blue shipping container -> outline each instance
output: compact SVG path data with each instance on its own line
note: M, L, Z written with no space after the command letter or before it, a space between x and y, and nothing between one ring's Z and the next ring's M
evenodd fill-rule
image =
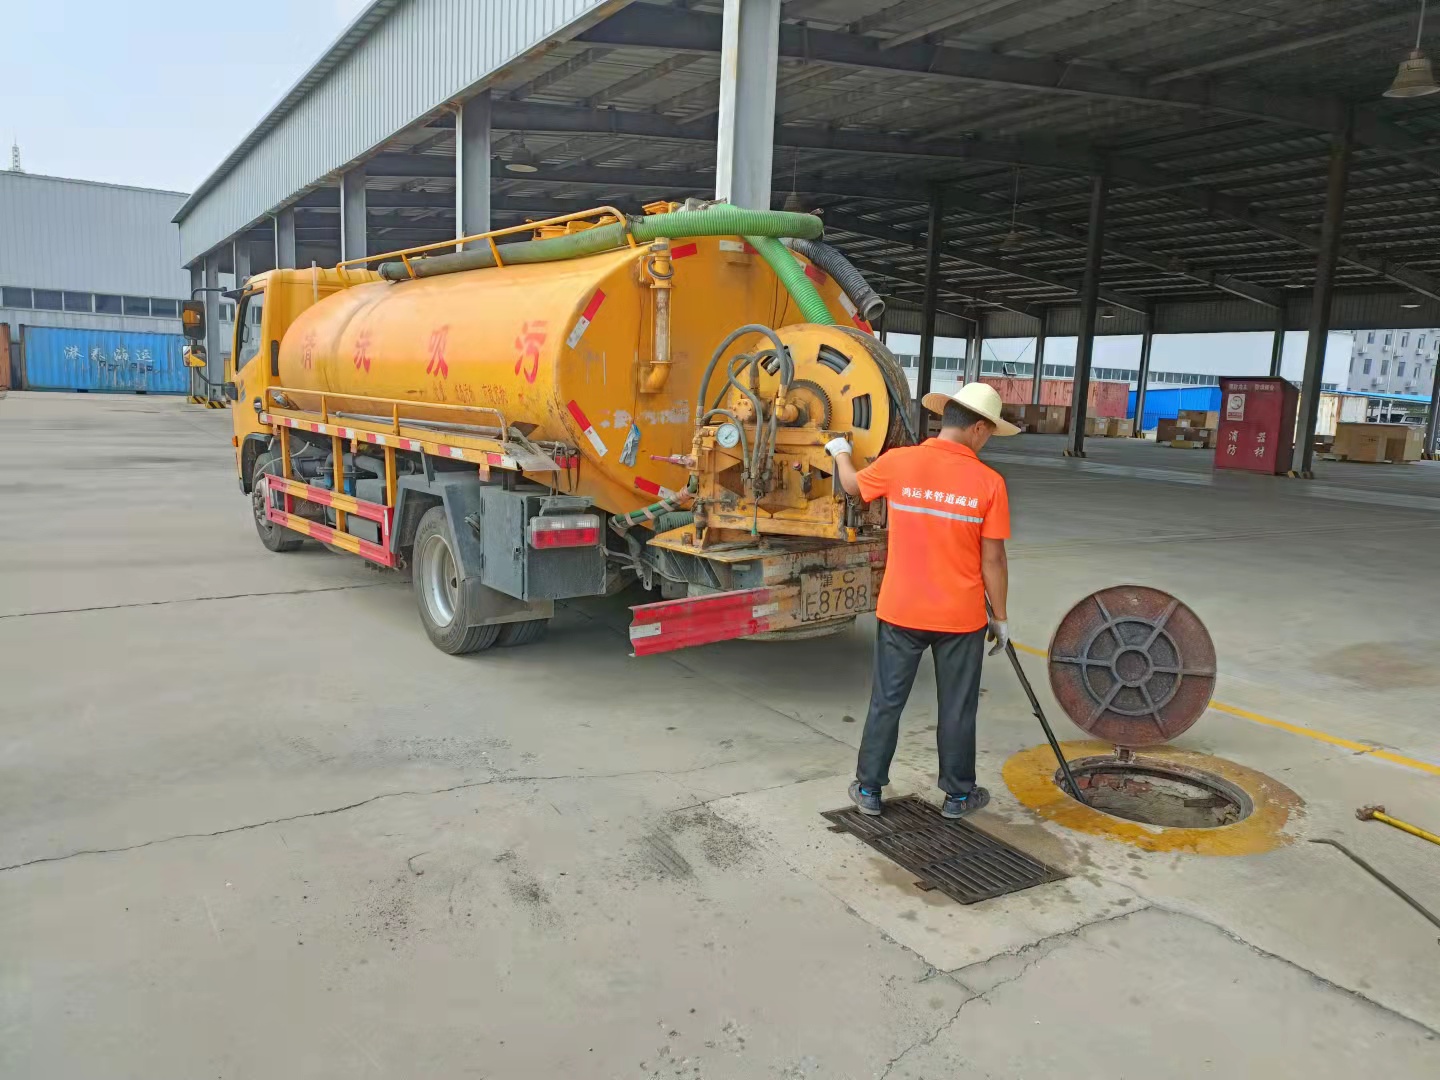
M1179 387L1147 390L1145 401L1145 414L1139 430L1146 431L1156 428L1160 419L1175 419L1181 410L1218 411L1220 407L1221 394L1219 386L1200 386L1196 387ZM1134 417L1136 392L1131 389L1127 407L1127 417Z
M24 335L24 371L26 388L159 393L187 393L189 384L189 370L183 363L183 339L182 335L41 327L26 327Z

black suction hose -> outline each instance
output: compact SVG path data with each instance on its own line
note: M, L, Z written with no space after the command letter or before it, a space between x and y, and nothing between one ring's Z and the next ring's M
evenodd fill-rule
M781 239L781 243L805 257L813 264L832 277L855 306L861 317L872 324L878 320L885 310L885 303L869 284L855 266L837 249L821 241L799 238L787 237Z

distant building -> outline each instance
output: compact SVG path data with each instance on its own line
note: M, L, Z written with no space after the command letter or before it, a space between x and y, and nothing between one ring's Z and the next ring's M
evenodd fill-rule
M1440 328L1404 330L1374 330L1357 332L1349 369L1347 389L1357 392L1429 396L1433 388L1437 359L1440 355Z
M186 194L5 171L0 173L0 320L17 325L179 333L179 301L189 296L189 277L181 266L178 227L172 221Z
M180 302L190 295L189 275L182 269L178 226L172 221L186 194L38 175L0 170L0 322L8 325L10 384L68 389L173 389L180 360ZM158 376L162 365L167 374L162 386Z

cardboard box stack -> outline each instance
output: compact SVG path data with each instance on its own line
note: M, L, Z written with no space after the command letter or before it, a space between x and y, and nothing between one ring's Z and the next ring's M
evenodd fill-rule
M1027 417L1028 429L1041 434L1065 434L1069 429L1071 407L1055 405L1029 405L1027 409Z
M1087 416L1085 422L1085 435L1088 437L1105 437L1107 434L1109 421L1108 418Z
M1348 461L1375 463L1402 463L1420 459L1423 451L1423 429L1416 426L1397 424L1342 423L1338 424L1333 450L1335 456Z
M1156 438L1157 444L1167 444L1179 448L1215 448L1217 440L1218 413L1202 411L1183 411L1174 419L1163 419L1158 421Z
M1112 438L1129 438L1133 436L1134 430L1134 423L1133 419L1110 418L1107 422L1106 436Z

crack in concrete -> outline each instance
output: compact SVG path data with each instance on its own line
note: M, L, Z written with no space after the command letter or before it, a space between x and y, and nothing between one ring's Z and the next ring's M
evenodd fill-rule
M1402 1021L1412 1024L1432 1038L1440 1038L1440 1030L1417 1018L1390 1006L1377 1001L1363 993L1345 986L1317 973L1293 960L1252 943L1236 932L1216 922L1192 912L1152 903L1153 909L1164 913L1198 922L1215 930L1231 940L1246 947L1261 957L1281 962L1330 989L1351 997Z
M425 790L404 790L380 793L342 806L278 817L209 832L187 833L153 839L130 845L100 849L83 849L60 855L44 856L0 867L2 873L42 864L61 862L84 856L120 854L181 840L214 838L290 822L339 814L387 799L406 797L426 797L497 784L536 782L614 779L646 775L679 776L737 763L741 759L731 759L687 770L638 770L606 774L568 774L537 776L496 776L484 779L467 781L441 788Z
M988 958L945 973L934 968L921 982L938 977L947 978L971 995L963 1001L951 1016L928 1035L921 1037L887 1062L878 1080L887 1080L894 1068L913 1051L932 1044L957 1022L963 1012L977 1001L989 1003L989 997L999 989L1022 978L1059 949L1078 940L1083 932L1093 927L1126 918L1148 908L1143 907L1099 918L1078 926L996 954ZM990 964L998 959L1021 956L1043 947L1043 951L1023 965L1019 971L998 981L983 991L977 991L960 977L964 972Z
M208 602L260 597L301 595L365 589L398 585L398 582L377 581L344 585L214 595L195 597L182 597L165 600L145 601L60 609L50 609L0 614L0 620L78 613Z

